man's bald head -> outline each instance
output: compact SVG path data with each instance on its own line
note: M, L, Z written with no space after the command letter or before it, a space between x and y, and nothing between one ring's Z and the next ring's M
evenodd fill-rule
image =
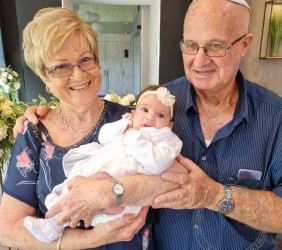
M245 0L242 0L207 0L196 0L190 5L185 17L184 28L184 33L188 31L185 28L186 25L192 25L193 22L197 23L201 22L205 22L210 25L215 26L219 29L232 31L234 33L238 35L249 32L248 31L250 16L250 11L248 7L239 3Z

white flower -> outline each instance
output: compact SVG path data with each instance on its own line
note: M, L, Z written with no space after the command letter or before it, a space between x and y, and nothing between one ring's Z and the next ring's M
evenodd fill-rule
M15 89L15 90L19 90L21 85L22 84L18 81L14 83L16 84L14 85Z
M10 86L9 85L5 85L3 88L3 90L5 93L9 93L10 89Z
M126 105L125 106L133 104L135 101L135 96L132 94L128 94L121 98L121 96L117 95L113 90L109 90L109 93L105 95L105 97L103 99L113 102L118 103L122 105Z
M18 73L14 71L11 73L17 78L18 77Z
M167 88L163 87L161 87L156 90L156 95L159 101L160 100L164 105L168 106L172 106L175 102L175 96L170 94L170 92Z
M122 98L121 99L119 102L119 104L127 106L132 104L132 102L133 104L135 100L135 96L132 94L128 94Z
M111 101L111 93L110 95L109 93L105 95L103 99L110 101Z
M4 124L1 125L0 123L0 141L1 141L7 137L8 135L7 130L8 132L8 126Z

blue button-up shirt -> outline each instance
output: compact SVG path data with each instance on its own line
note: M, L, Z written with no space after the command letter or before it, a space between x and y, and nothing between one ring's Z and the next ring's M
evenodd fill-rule
M237 78L239 89L239 97L235 112L232 120L218 131L208 148L205 143L201 128L199 115L195 99L195 90L185 77L170 82L166 85L176 97L177 109L173 130L183 142L182 155L192 160L204 170L209 177L222 184L237 185L259 190L270 190L282 198L282 98L261 86L244 79L239 71ZM274 234L256 230L216 212L205 209L177 210L164 209L157 209L156 214L155 238L158 250L179 250L220 249L224 250L261 249L274 249ZM252 173L262 173L261 179L252 175L241 179L239 173L240 168L253 171ZM254 207L252 208L254 212L264 210L264 204L255 197L248 197L253 200Z

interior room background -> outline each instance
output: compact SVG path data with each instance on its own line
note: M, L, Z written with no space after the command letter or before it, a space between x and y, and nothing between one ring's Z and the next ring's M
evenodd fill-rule
M143 88L150 84L162 84L176 78L184 75L182 59L178 44L182 37L182 26L185 13L191 1L176 0L172 1L166 0L130 0L63 0L63 4L76 10L81 17L85 19L87 11L100 13L100 23L104 26L101 32L97 26L99 43L99 55L102 60L101 67L104 81L100 94L104 96L109 89L113 89L120 94L132 93L137 94ZM61 0L0 0L0 67L11 65L18 73L23 81L20 91L20 99L29 102L40 94L48 98L44 85L41 81L25 64L21 47L22 39L22 32L24 28L38 10L44 7L55 7L62 6ZM245 77L262 85L278 93L282 93L282 58L268 59L259 59L260 47L264 15L265 0L248 0L252 10L250 30L255 36L252 47L242 62L241 69ZM131 20L110 21L102 22L106 18L107 10L103 12L102 4L109 3L113 6L112 10L119 8L125 14L130 15L128 10L132 9ZM119 54L121 58L111 58L113 63L108 63L107 55ZM111 65L122 65L122 68L108 68L107 63ZM122 23L123 28L117 26L117 22Z

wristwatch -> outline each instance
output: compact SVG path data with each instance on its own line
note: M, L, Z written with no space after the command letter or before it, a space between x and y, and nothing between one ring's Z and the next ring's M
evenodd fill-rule
M118 206L122 205L123 201L123 198L124 188L122 184L122 183L117 180L114 180L113 183L113 191L116 196L116 206Z
M220 201L219 200L218 205L219 213L226 214L230 213L234 208L234 203L232 197L232 190L230 186L226 185L224 186L225 192L224 198Z

